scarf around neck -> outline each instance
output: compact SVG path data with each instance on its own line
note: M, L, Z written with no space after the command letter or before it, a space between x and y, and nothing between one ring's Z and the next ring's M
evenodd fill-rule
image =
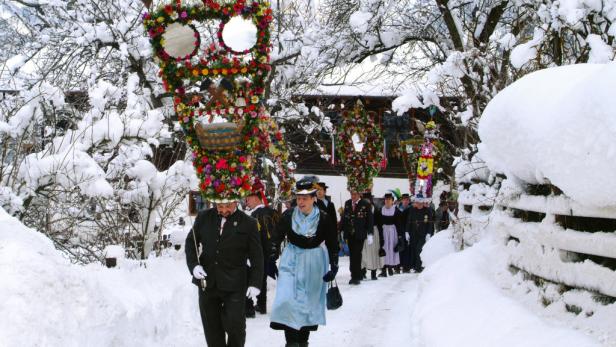
M299 209L299 207L295 207L292 216L292 227L293 231L299 235L310 237L316 234L318 224L320 215L319 209L313 206L312 212L308 215L304 215Z

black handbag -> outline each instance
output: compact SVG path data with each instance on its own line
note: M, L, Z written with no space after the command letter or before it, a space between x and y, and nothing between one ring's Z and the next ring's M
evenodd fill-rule
M342 306L343 302L343 301L338 285L337 287L337 282L329 282L329 287L326 295L326 299L327 309L329 310L333 310L337 309Z

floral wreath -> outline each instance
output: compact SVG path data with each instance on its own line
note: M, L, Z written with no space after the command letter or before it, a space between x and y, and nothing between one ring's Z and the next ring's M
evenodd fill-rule
M367 112L359 99L352 112L344 112L341 124L338 131L337 146L338 155L348 181L346 186L350 191L365 192L371 190L373 178L378 175L384 161L383 148L383 139L380 127L375 125L374 120L376 114L373 112ZM355 151L352 137L356 133L365 143L361 152Z
M283 135L271 134L270 117L262 102L266 78L271 69L269 54L271 50L269 26L273 18L268 2L237 0L222 4L212 0L203 0L202 4L186 5L180 0L175 0L173 4L161 6L151 13L143 13L143 23L150 39L154 54L159 66L164 89L172 93L175 111L187 141L193 152L193 163L200 181L200 191L207 200L218 202L235 201L249 194L252 186L255 161L258 153L270 153L271 140ZM230 19L237 16L251 20L257 29L256 45L243 51L234 51L223 41L222 32ZM233 148L215 149L204 144L204 139L213 132L200 135L198 125L220 118L229 125L235 125L236 136ZM203 49L203 56L198 56L202 40L193 22L205 22L213 19L221 20L217 35L219 42ZM180 56L172 56L166 49L166 33L172 29L181 29L185 41L193 40L195 48ZM212 83L210 78L221 78L220 85L225 84L229 100L211 97L207 104L199 93L190 91L200 83L202 90L205 82ZM224 134L225 129L218 129L219 134Z

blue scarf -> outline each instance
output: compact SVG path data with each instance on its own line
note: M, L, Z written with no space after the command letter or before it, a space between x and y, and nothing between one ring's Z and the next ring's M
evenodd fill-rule
M292 216L292 227L293 231L299 235L310 237L317 233L316 232L320 215L319 209L313 206L312 212L308 215L304 215L299 209L299 207L295 207Z

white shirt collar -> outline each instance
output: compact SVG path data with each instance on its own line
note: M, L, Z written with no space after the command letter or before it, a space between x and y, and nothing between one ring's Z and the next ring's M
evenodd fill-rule
M265 205L264 204L260 204L256 206L252 209L248 209L249 212L251 213L255 211L260 208L265 207Z

